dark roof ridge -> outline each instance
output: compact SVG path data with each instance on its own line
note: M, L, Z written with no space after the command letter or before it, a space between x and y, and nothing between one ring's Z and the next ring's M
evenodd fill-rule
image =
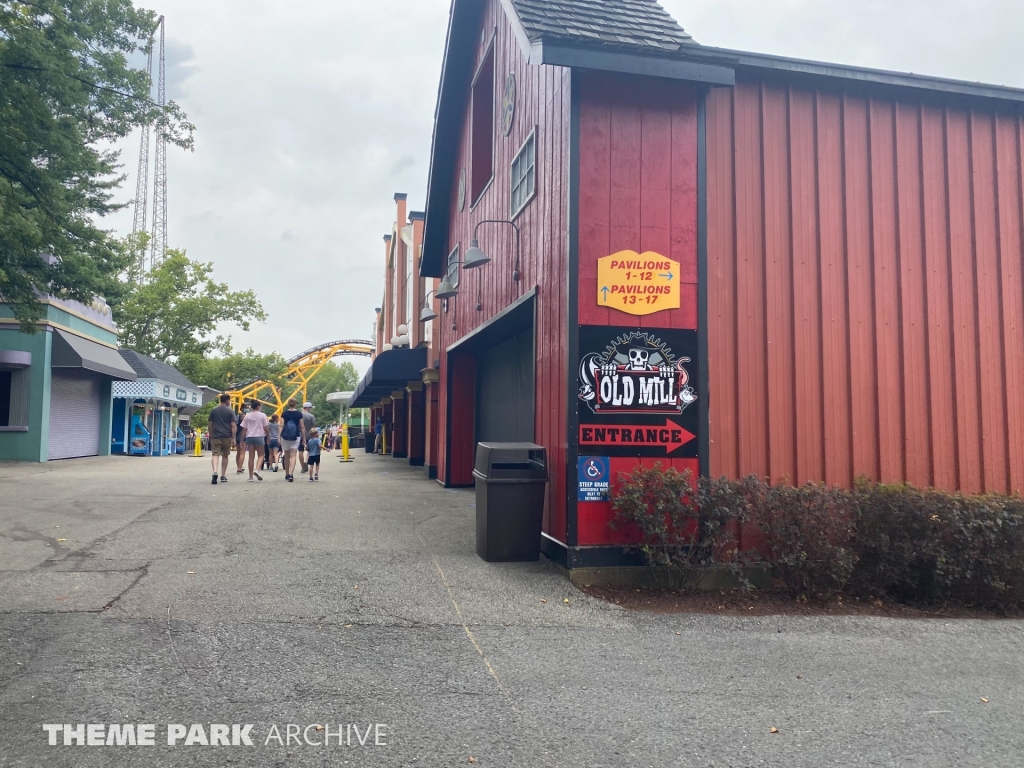
M130 349L123 348L118 351L122 358L135 371L139 378L158 379L176 385L196 389L197 385L192 382L173 366L137 352Z

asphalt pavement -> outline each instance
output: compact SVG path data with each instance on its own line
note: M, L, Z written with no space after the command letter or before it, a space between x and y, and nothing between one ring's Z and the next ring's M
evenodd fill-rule
M549 563L488 564L474 554L474 493L444 489L401 461L359 453L345 466L326 453L319 483L286 483L281 472L251 484L232 474L227 484L211 486L208 458L95 458L39 465L0 463L0 766L458 766L542 768L679 766L1024 766L1024 622L1006 621L663 615L627 611L583 595Z

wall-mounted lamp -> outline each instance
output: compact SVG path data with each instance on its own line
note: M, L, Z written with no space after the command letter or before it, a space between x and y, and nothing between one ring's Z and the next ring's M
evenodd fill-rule
M463 263L463 269L471 269L483 266L489 263L491 260L479 247L478 240L474 237L471 241L470 247L467 251Z
M444 299L452 298L458 295L458 288L451 283L447 277L444 277L435 291L435 298Z
M479 227L484 224L506 224L512 227L515 237L515 254L514 267L512 277L517 283L520 279L520 233L517 225L509 220L482 220L475 225L470 247L466 253L465 264L466 268L481 266L490 262L490 258L480 249L477 234Z
M429 300L430 295L436 293L433 289L426 294L424 302L419 318L420 322L426 322L434 319L438 317L438 315L433 309L428 300Z
M512 276L517 283L520 279L520 233L518 227L514 222L506 220L482 220L475 225L473 235L470 246L463 260L449 264L449 268L475 269L490 263L492 259L480 249L477 234L479 227L484 224L508 224L513 228L515 239L515 258ZM458 286L453 284L446 274L434 292L436 299L447 299L456 297L459 292ZM434 318L437 314L425 317L426 307L421 315L421 321ZM479 295L477 305L478 311L483 307Z

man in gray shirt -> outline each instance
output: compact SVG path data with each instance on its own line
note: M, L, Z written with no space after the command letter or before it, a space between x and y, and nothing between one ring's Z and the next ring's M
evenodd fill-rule
M310 431L316 426L316 421L314 415L312 414L313 406L311 402L305 402L303 406L302 421L301 425L302 431L302 438L300 442L298 455L303 474L307 471L307 464L305 451L306 449L305 443L309 438Z
M216 485L218 481L218 474L217 459L220 458L220 483L227 482L226 472L230 455L230 450L235 438L235 428L237 417L234 411L230 406L230 396L223 393L220 397L220 404L211 411L209 418L209 429L212 452L211 462L213 473L212 484Z

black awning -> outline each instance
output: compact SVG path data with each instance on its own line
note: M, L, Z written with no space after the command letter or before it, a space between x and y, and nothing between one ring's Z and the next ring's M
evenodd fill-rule
M117 350L79 336L55 328L53 332L51 368L83 368L118 380L137 381L137 374L122 357Z
M427 349L423 347L412 349L395 349L383 352L375 357L369 369L358 386L349 402L349 407L370 407L382 398L390 396L392 391L404 389L409 381L417 381L421 379L421 373L427 363Z

